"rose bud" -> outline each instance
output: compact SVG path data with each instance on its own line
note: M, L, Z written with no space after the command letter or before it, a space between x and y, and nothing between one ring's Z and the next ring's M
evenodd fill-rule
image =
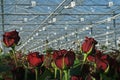
M90 38L86 37L86 38L82 44L81 49L82 52L90 54L88 53L91 53L95 48L95 46L97 43L96 39L95 41L94 38Z

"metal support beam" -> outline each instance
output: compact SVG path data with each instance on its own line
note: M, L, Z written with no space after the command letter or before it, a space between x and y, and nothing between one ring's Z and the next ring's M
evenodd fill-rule
M2 21L2 29L4 33L4 4L3 0L1 0L1 5L2 3L1 8L1 9L2 15L1 13Z
M116 34L117 36L116 31L116 19L113 19L113 23L114 31L114 40L115 48L117 48L117 39ZM115 12L112 13L114 13L113 16L115 16Z
M4 0L1 0L1 10L2 16L1 14L2 21L1 19L2 26L2 30L4 34ZM3 53L5 53L5 47L3 45Z
M87 4L76 4L76 6L104 6L108 7L108 5L106 4L100 4L94 3L96 4L92 3L94 4L89 4L85 3ZM25 4L17 3L18 4L14 3L7 3L3 5L5 5L14 6L12 5L23 6L31 6L31 2L27 3L23 3ZM41 3L37 3L36 6L58 6L60 4L50 4L46 3L48 4ZM114 6L120 6L120 4L114 4ZM65 6L67 5L62 5ZM2 5L1 3L0 5Z
M71 15L69 16L74 15L113 15L113 13L53 13L53 15ZM11 15L24 16L22 15L27 16L25 15L29 16L34 15L38 15L42 16L51 15L48 13L0 13L0 15Z

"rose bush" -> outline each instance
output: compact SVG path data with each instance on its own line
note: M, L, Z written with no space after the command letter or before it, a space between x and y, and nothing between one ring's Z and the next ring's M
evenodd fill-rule
M108 54L103 53L101 50L97 50L96 43L97 45L97 41L93 38L86 37L84 41L81 46L81 51L75 51L78 53L74 53L76 52L72 50L61 49L63 50L50 50L45 49L47 53L43 55L38 52L29 52L26 56L22 50L20 51L16 51L16 46L20 40L19 34L20 33L15 30L14 31L6 32L4 33L3 37L3 41L7 48L11 47L10 52L9 50L8 54L3 54L5 55L4 57L0 55L0 80L120 80L120 75L119 77L120 70L120 66L119 53L120 53L117 49L117 55L116 55L112 53L112 55L108 53Z

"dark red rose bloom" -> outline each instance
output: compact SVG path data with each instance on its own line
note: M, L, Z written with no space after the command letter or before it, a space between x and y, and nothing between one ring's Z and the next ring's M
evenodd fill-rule
M94 49L96 44L97 44L97 41L93 39L95 38L89 38L87 36L82 44L81 48L82 52L86 53L90 51L91 50L92 52L91 48Z
M74 63L75 57L75 53L74 52L70 50L71 51L68 51L64 49L63 50L55 51L53 53L53 60L54 60L57 67L61 69L63 69L70 68Z
M59 55L59 57L65 55L67 52L68 51L64 49L62 50L55 50L53 54L53 59L56 59Z
M98 52L94 55L90 55L87 57L88 61L95 62L96 66L96 68L103 71L107 70L108 66L109 66L108 59L108 55L101 53L103 52L97 51Z
M8 47L13 47L11 46L17 45L20 39L19 34L16 30L9 32L5 32L3 36L3 40L4 44Z
M74 75L72 76L71 76L70 80L82 80L84 79L80 76L78 75Z
M37 66L42 65L44 58L44 56L43 55L39 55L39 52L30 52L27 57L27 59L31 66Z
M52 54L54 60L56 60L56 58L61 54L57 54L60 52L58 50L54 50L53 52L53 56Z

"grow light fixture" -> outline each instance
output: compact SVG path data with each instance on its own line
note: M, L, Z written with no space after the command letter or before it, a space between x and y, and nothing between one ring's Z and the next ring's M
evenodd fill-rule
M67 9L75 7L76 4L75 1L73 1L69 4L71 5L65 6L63 7L66 9Z
M110 29L110 27L108 26L105 28Z
M109 34L108 30L106 33L107 34Z
M95 12L95 9L91 7L90 10L91 8L91 12Z
M68 6L64 6L65 9L68 9L70 7Z
M31 7L35 7L36 5L36 1L31 1Z
M56 22L56 18L52 18L52 20L48 21L48 23L52 23Z
M47 39L49 39L49 36L47 36Z
M80 21L83 22L84 20L84 18L80 18Z
M107 47L109 44L108 39L105 44L106 44Z
M120 42L120 40L117 40L118 45Z
M73 7L71 8L75 7L76 4L75 1L72 1L70 5L70 7Z
M23 29L21 26L20 28L21 32Z
M67 30L67 27L65 27L65 30Z
M46 29L46 27L43 27L42 30L45 31Z
M23 22L27 22L28 20L28 18L24 18L23 21Z
M111 20L111 18L107 18L107 21L110 22Z
M52 22L56 22L56 18L54 18L53 17Z
M41 30L40 28L39 32L43 31Z
M40 34L36 33L36 37L37 36Z
M31 37L31 41L32 40L35 38Z
M74 31L73 33L72 31L72 35L75 35Z
M90 29L88 28L90 27L86 27L86 30Z
M84 27L82 30L83 31L85 31Z
M113 6L113 2L111 0L108 4L108 7L112 7Z
M56 32L54 32L54 35L56 35Z

